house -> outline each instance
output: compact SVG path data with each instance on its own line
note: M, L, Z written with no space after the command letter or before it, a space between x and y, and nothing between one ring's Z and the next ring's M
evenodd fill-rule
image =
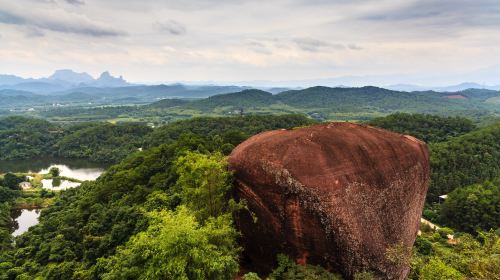
M19 187L23 190L27 190L32 188L32 184L29 182L21 182L19 185Z

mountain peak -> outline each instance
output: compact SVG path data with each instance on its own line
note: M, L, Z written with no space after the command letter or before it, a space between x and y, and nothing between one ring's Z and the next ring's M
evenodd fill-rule
M89 83L93 81L94 80L92 76L91 77L88 73L82 72L83 73L78 73L70 69L59 69L54 72L50 77L47 78L50 80L58 80L66 82L73 84Z
M111 78L112 77L110 73L108 72L110 71L104 71L104 73L103 71L99 77L99 79Z
M124 80L122 76L116 77L112 76L109 71L104 71L94 83L95 85L100 86L111 87L128 86L129 84Z

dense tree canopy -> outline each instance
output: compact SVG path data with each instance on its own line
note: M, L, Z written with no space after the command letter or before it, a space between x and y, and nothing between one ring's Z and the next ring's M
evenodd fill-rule
M477 230L487 230L500 228L500 178L497 178L495 181L458 188L449 193L441 208L441 219L443 223L452 227L458 230L473 233Z
M400 113L396 113L387 116L373 119L368 124L404 134L413 136L429 143L442 142L456 136L462 135L471 131L475 128L474 124L468 119L460 117L442 117L434 115Z
M182 134L191 133L205 137L209 137L217 135L221 137L224 142L235 146L247 138L262 131L277 129L284 129L313 124L315 122L302 115L282 115L280 116L254 116L232 117L222 117L216 118L202 117L176 122L170 124L159 128L155 130L146 137L145 144L146 147L157 146L163 143L168 143L178 139Z
M412 135L430 142L431 172L431 180L427 200L431 202L438 202L439 196L447 194L457 188L490 180L500 177L500 123L495 123L486 127L475 129L472 123L467 119L456 117L441 117L428 115L397 113L383 118L374 119L369 124L401 133Z
M151 131L152 129L142 124L119 124L99 123L97 124L91 124L84 126L79 126L79 129L61 138L54 146L54 154L60 157L71 158L87 158L93 161L100 162L117 162L127 156L131 153L136 151L142 145L143 137Z
M0 119L0 159L32 158L46 154L57 140L59 136L59 131L57 126L47 121L36 119L32 119L21 117L7 117L9 118Z
M152 130L147 125L135 123L121 124L99 123L84 123L71 126L59 126L43 120L20 117L11 117L0 120L0 158L5 160L31 158L45 156L53 156L69 158L84 158L99 162L109 162L116 163L141 147L143 141L143 137Z
M496 124L476 130L461 136L453 138L448 141L430 145L431 159L431 182L427 198L430 201L438 201L438 196L447 194L457 188L490 180L500 177L500 122Z

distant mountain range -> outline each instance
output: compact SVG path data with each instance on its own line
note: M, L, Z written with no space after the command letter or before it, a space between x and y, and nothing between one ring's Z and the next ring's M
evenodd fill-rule
M105 71L97 79L85 72L79 73L69 69L63 69L57 70L49 77L35 79L33 78L24 78L13 75L4 75L0 74L0 90L12 90L27 91L32 93L46 95L46 94L76 92L85 92L90 88L121 88L137 86L149 87L149 86L129 83L122 76L118 77L112 76L109 72ZM315 86L344 87L348 88L358 85L383 84L386 79L382 76L351 76L327 79L283 81L252 81L228 83L226 82L190 82L183 85L185 87L191 89L197 88L201 89L210 87L240 89L251 88L261 89L270 92L274 94L292 89L302 89ZM469 89L479 89L500 90L500 85L485 85L472 82L465 82L459 84L447 86L426 86L411 84L393 84L381 87L392 90L410 92L417 91L455 92ZM224 90L222 92L216 91L216 94L231 92ZM150 86L153 87L163 86L163 84ZM175 88L178 84L170 85ZM209 95L204 95L196 97L205 97Z
M500 90L500 85L493 86L485 85L481 85L477 83L470 82L466 82L455 85L439 87L435 87L421 86L409 84L402 84L390 85L383 88L394 90L411 92L414 91L426 91L447 92L454 92L461 91L469 89L481 89L496 90Z
M108 71L104 72L96 79L87 73L78 73L68 69L56 70L50 77L36 79L30 78L24 78L12 75L0 75L0 89L27 91L39 94L51 93L85 87L97 87L101 88L120 87L124 87L133 85L126 81L121 77L114 77Z

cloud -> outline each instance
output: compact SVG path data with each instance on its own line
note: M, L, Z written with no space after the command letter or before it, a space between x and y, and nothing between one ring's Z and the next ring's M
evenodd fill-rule
M359 46L355 44L348 44L347 47L352 50L362 50L362 47Z
M344 46L336 44L332 44L328 42L320 40L309 38L298 38L293 40L297 47L304 51L313 52L318 52L327 49L342 49L345 47Z
M247 46L253 51L260 54L268 55L272 54L272 52L267 45L262 42L256 41L251 41L247 43Z
M45 33L41 30L38 28L34 27L30 27L25 29L25 33L26 37L31 38L40 37L44 37L45 35Z
M378 11L366 14L361 17L362 20L385 22L404 22L413 23L417 22L425 26L430 25L436 26L442 29L484 26L500 26L500 1L492 0L477 0L473 1L467 0L442 0L438 1L430 0L422 0L414 1L407 1L403 4L388 6Z
M297 47L300 49L304 51L311 52L319 52L329 50L342 50L346 49L346 46L342 44L334 44L326 41L314 39L312 38L297 38L292 41L297 45ZM352 49L351 47L348 48Z
M9 6L0 4L0 23L15 25L26 27L27 30L39 30L40 32L44 30L97 37L104 37L123 36L127 33L115 29L99 25L90 20L82 15L69 13L63 10L52 7L52 10L38 9L25 11L20 9L16 9Z
M102 72L102 68L123 72L130 79L138 81L155 81L168 77L173 80L220 79L299 79L320 77L401 73L405 74L422 73L427 77L451 72L460 73L500 63L500 0L286 0L264 1L238 0L105 0L26 0L0 1L0 32L3 36L0 45L0 71L37 76L61 67L73 67L95 73ZM22 59L16 52L24 54Z
M73 5L85 5L85 1L83 0L65 0L66 3Z
M185 35L187 32L187 28L182 24L178 22L173 20L168 20L170 21L162 22L157 22L156 25L157 27L160 31L168 33L172 35Z

